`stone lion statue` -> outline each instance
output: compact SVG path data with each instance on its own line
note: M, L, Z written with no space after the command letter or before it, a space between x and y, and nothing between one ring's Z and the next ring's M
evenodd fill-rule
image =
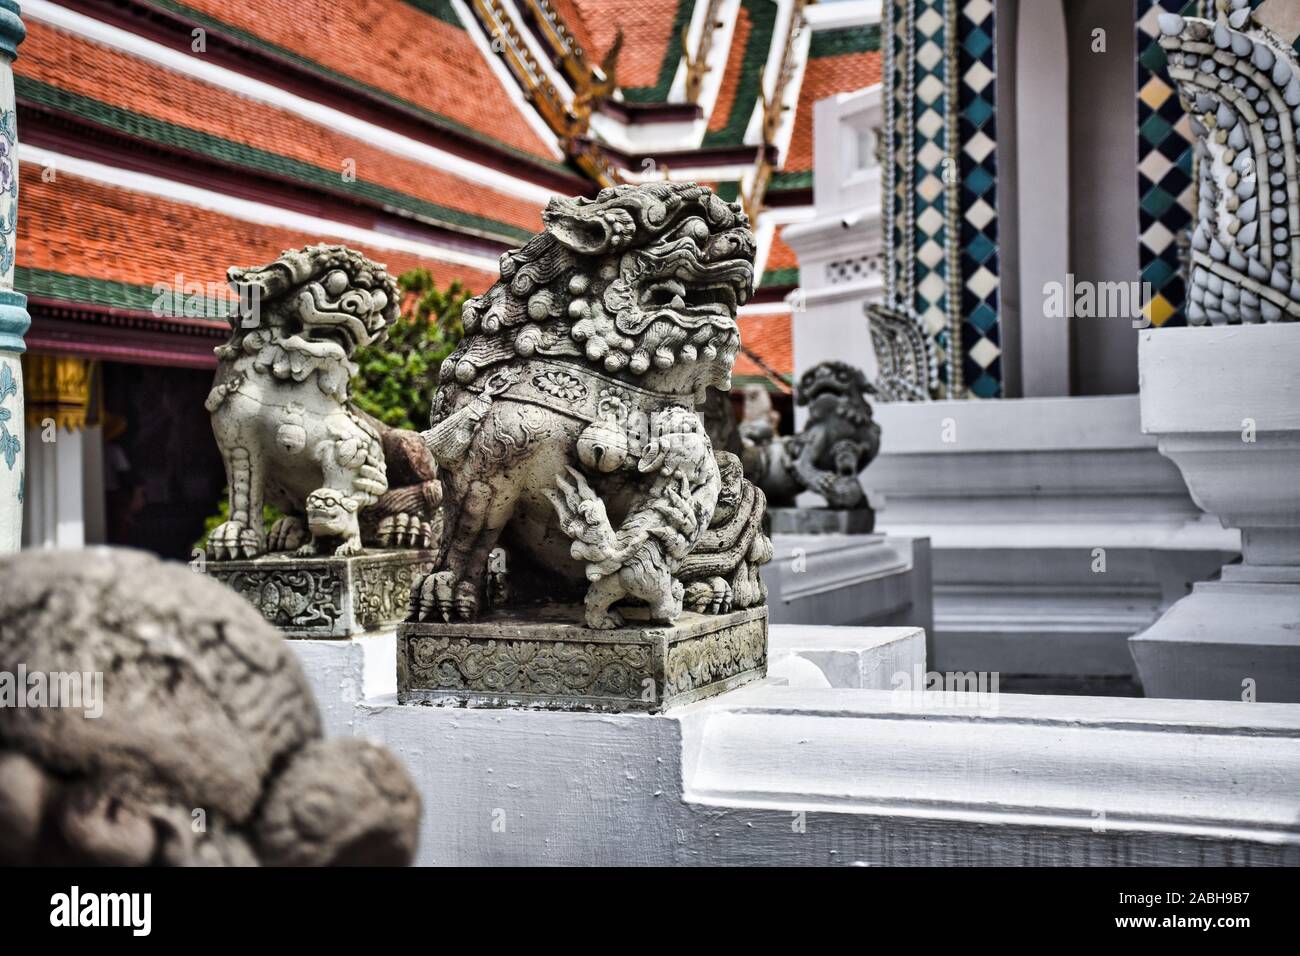
M239 309L231 318L231 339L216 350L219 361L215 382L206 403L229 483L229 519L211 532L206 546L212 558L250 558L269 550L346 555L359 553L364 547L429 547L433 540L441 493L434 462L416 433L387 427L356 408L349 400L355 350L379 341L399 312L399 289L384 267L343 246L318 245L287 251L267 266L229 269L230 286L239 294ZM264 502L276 506L286 515L264 536L262 518Z
M755 566L771 556L761 531L762 493L737 495L725 517L729 535L710 535L723 488L718 460L697 410L709 386L726 391L739 342L735 313L751 294L755 245L744 211L695 183L608 187L595 198L553 199L543 213L544 232L501 258L501 280L463 308L465 339L442 366L427 441L437 460L444 494L444 548L439 568L414 589L416 620L477 616L488 557L503 534L511 549L552 580L586 583L586 623L595 628L620 627L619 601L645 604L653 621L670 623L687 606L717 612L764 601ZM716 560L685 563L702 549L723 549Z
M408 864L414 856L420 812L419 796L407 772L388 750L358 738L322 739L320 719L309 685L288 642L237 595L205 575L134 550L99 548L73 552L32 551L0 560L0 673L12 679L0 722L0 864L125 865L251 865Z
M746 475L763 489L772 504L792 508L800 491L813 491L823 496L832 510L867 508L866 494L857 476L879 453L880 431L865 396L874 392L861 371L843 362L831 361L814 366L802 375L796 387L796 403L808 406L808 419L804 430L793 436L776 436L770 422L759 419L744 421L740 427L747 444L744 457Z

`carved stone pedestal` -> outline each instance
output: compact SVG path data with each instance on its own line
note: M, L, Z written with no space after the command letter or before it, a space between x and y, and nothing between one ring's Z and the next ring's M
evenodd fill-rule
M428 550L383 550L347 557L302 557L289 553L264 556L251 560L209 561L208 573L240 594L262 613L263 617L290 638L347 638L369 632L391 629L408 615L411 589L415 581L431 570L436 556Z
M870 534L874 529L875 512L869 508L839 510L826 508L768 508L772 534Z
M765 606L715 616L685 612L672 626L637 623L638 608L623 612L628 625L612 631L585 628L580 607L547 606L495 612L474 623L402 623L397 632L398 701L476 707L525 707L538 709L658 712L721 693L767 675L767 612Z

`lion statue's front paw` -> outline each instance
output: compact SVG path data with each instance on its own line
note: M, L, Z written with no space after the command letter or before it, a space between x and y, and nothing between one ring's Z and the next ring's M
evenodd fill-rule
M380 547L387 548L427 548L432 546L432 523L418 514L399 513L394 515L387 516L380 521L376 532Z
M218 525L208 536L206 549L209 558L216 560L250 559L256 557L266 549L260 529L248 526L241 522L232 520Z
M267 539L267 551L274 553L279 552L296 551L308 540L309 534L305 524L301 518L290 516L279 518L273 525Z
M412 601L414 620L419 621L432 621L439 617L444 621L450 621L453 608L453 599L455 583L455 575L449 571L438 571L427 575L413 588Z

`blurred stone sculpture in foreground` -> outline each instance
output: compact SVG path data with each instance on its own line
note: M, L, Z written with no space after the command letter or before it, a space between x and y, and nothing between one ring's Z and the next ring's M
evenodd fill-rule
M320 245L287 251L267 266L228 270L232 287L239 295L239 311L230 318L231 340L216 350L219 361L215 383L206 403L229 482L229 519L211 532L206 543L214 574L243 595L289 636L344 637L390 627L405 616L412 581L432 565L434 554L424 551L437 543L441 491L434 462L417 432L388 427L358 409L349 399L356 349L381 341L399 311L398 287L382 266L345 247ZM285 515L263 534L263 503L277 507ZM366 549L397 549L384 555Z
M808 418L803 430L794 436L776 436L769 421L758 419L742 423L742 432L748 444L745 454L746 474L762 488L770 505L773 532L837 531L870 532L874 525L874 515L857 475L877 456L881 434L865 396L873 392L860 370L840 361L820 363L803 374L796 388L796 403L808 407ZM795 509L795 497L806 490L825 497L826 509Z
M656 706L763 672L766 646L765 594L757 569L772 556L762 529L763 495L743 479L736 456L715 450L700 418L708 387L727 392L740 339L735 315L752 290L755 243L744 212L698 184L666 183L607 188L594 199L552 199L543 214L544 232L501 258L501 280L463 308L464 340L442 366L427 442L437 458L444 494L445 535L439 567L415 589L413 621L399 628L399 690L469 691L492 700ZM508 611L532 603L526 622L484 616L485 605ZM683 613L725 616L719 621L696 620ZM574 621L561 607L583 606ZM448 624L483 618L483 626Z
M293 651L252 608L207 576L139 552L103 548L76 552L29 552L0 561L0 673L12 682L0 694L23 695L25 707L9 699L0 710L0 863L92 865L406 865L413 858L420 812L419 797L405 769L386 749L357 738L323 740L318 709ZM68 696L74 678L81 695ZM39 680L44 700L34 700Z

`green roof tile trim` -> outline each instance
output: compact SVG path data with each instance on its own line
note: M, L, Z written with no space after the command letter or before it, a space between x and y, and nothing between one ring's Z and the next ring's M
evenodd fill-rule
M786 190L809 189L813 187L813 173L810 169L806 171L792 171L775 173L771 176L767 188L769 192Z
M15 268L15 286L28 296L155 314L160 318L181 318L223 321L237 304L237 299L219 300L170 292L161 295L152 287L20 266ZM170 289L173 277L159 277Z
M788 394L787 390L783 389L766 376L744 375L735 375L733 378L733 390L737 388L755 384L763 386L770 392L776 394Z
M0 350L21 354L26 348L24 336L30 326L30 317L26 308L26 296L18 292L0 289Z
M715 192L718 197L724 201L729 202L737 201L740 197L740 185L738 181L722 181L716 184Z
M741 6L749 12L751 28L742 57L741 75L726 126L719 130L707 132L703 139L703 146L740 145L761 92L760 81L762 70L768 56L773 36L777 5L771 0L742 0Z
M250 32L224 22L173 0L141 0L149 5L185 18L215 31L238 39L244 43L293 62L303 68L353 89L360 90L417 114L433 124L456 132L509 153L522 160L545 168L572 174L571 168L563 162L541 157L498 140L449 117L434 112L309 59L289 49L271 43Z
M19 4L13 0L0 0L0 53L12 60L17 57L17 48L26 37L26 29L21 18Z
M457 15L449 0L403 0L406 4L422 11L450 25L463 30L464 26Z
M526 242L534 233L478 215L443 206L360 179L344 181L341 170L328 170L303 162L97 101L23 76L15 79L17 96L50 108L73 114L131 137L197 154L225 164L288 178L334 193L364 199L390 210L404 213L445 227L503 238L509 241Z
M759 284L759 288L774 287L799 286L799 267L787 267L778 269L765 270Z
M873 24L817 31L812 34L809 51L809 58L820 58L862 52L877 51L881 50L881 32L879 24Z
M624 100L631 103L642 104L667 102L668 95L682 57L682 31L689 24L697 0L679 0L672 24L664 57L661 63L657 80L653 86L637 87L620 87Z

